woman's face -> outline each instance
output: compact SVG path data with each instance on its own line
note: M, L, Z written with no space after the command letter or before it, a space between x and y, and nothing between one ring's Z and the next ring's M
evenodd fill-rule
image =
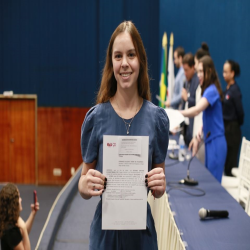
M22 211L22 206L21 201L22 203L22 198L20 197L20 193L18 191L19 195L19 211Z
M116 37L114 41L112 52L112 58L113 70L115 78L117 82L117 90L122 89L137 89L137 82L139 74L140 66L138 57L130 35L128 32L123 32Z
M231 71L231 67L230 64L226 62L223 67L223 74L224 80L228 83L234 79L234 71Z
M204 76L203 65L200 61L198 64L198 69L197 74L199 79L200 85L201 86L202 86L204 81Z

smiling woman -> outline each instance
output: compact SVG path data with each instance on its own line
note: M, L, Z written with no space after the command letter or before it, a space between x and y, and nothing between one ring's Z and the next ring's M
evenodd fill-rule
M132 41L131 37L127 31L118 35L115 40L113 46L112 60L113 66L114 75L117 82L117 88L119 92L123 89L128 89L132 93L137 94L138 91L137 86L137 81L140 67L138 58Z
M90 109L86 116L82 126L81 143L81 147L83 159L83 166L78 188L81 195L84 199L88 199L94 196L101 196L109 182L103 174L103 135L130 136L149 136L148 169L145 178L145 187L152 191L155 197L158 198L164 194L166 186L164 163L168 145L169 121L166 112L161 108L156 106L150 102L150 92L146 53L139 32L131 21L125 21L118 26L112 35L110 41L107 51L106 61L104 69L100 89L97 98L97 105ZM100 201L96 209L95 215L91 225L89 250L100 249L139 249L154 250L158 249L157 244L157 238L154 223L149 204L144 208L147 209L146 230L102 230L102 202Z
M127 21L120 24L113 33L111 37L107 51L106 58L106 62L103 71L102 79L100 89L98 93L97 99L97 103L105 102L115 95L117 88L117 84L116 79L114 74L113 59L114 48L113 45L118 36L123 33L128 33L132 42L134 51L138 61L139 61L139 69L140 73L139 73L137 81L138 85L137 87L139 96L147 100L151 100L151 96L150 92L149 83L148 69L146 52L142 41L140 35L138 31L132 22Z

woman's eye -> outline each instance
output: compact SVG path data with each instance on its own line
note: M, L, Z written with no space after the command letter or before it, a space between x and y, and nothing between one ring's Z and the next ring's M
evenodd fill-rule
M115 57L115 58L120 59L121 57L121 55L120 54L116 54Z
M129 57L135 57L135 53L129 53Z

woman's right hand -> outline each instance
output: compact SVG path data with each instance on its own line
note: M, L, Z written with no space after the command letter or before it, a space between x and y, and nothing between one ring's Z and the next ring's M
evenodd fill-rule
M84 199L88 199L92 197L93 196L100 196L104 191L106 189L107 179L103 174L96 170L92 168L88 168L87 163L86 165L84 164L78 186L79 191L81 195Z
M89 195L94 196L98 196L102 194L106 188L107 179L103 174L98 171L93 169L89 169L86 175L86 182L87 190L89 194Z

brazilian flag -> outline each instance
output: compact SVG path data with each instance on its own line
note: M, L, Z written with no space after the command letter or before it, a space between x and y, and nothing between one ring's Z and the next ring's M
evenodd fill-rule
M166 101L167 91L167 36L165 31L163 36L162 43L162 50L161 65L160 82L160 97L159 106L163 108L165 107L165 106L164 102Z

